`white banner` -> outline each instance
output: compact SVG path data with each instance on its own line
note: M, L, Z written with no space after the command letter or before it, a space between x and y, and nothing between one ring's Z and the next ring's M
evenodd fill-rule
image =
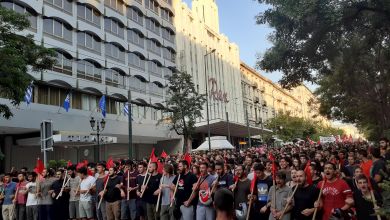
M336 141L335 137L332 136L328 137L324 137L320 136L319 139L320 137L320 142L323 143L331 143L336 142Z

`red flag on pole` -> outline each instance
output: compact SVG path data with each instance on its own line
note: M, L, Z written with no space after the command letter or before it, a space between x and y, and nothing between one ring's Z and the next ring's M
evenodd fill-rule
M115 165L111 157L110 157L106 163L106 168L107 170L110 169L110 168L115 166Z
M72 164L70 160L68 160L67 165L68 168L72 166Z
M158 159L155 154L155 149L153 148L149 159L151 163L152 162L158 162Z
M44 168L44 164L43 161L38 158L37 157L36 165L34 169L34 172L40 175L41 175L45 167Z
M306 175L306 182L309 184L313 184L313 183L310 167L310 160L309 160L306 165L304 171Z
M257 178L255 173L253 171L253 178L251 182L250 189L251 193L255 192L254 191L255 186L256 184L256 180Z
M160 156L160 157L165 159L168 155L167 155L165 151L163 149L163 151Z
M164 164L164 163L159 162L161 161L157 161L157 171L159 174L163 174Z
M191 156L187 153L186 153L183 158L183 159L187 161L189 166L191 165L192 160Z
M76 166L76 169L80 169L81 167L85 167L84 163L83 162L79 162Z

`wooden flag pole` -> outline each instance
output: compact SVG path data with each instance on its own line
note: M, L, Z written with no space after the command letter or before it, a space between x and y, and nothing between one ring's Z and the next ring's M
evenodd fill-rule
M249 203L248 210L246 218L246 220L249 220L251 207L252 206L253 196L253 189L250 195L250 198ZM254 178L256 178L255 176Z
M279 218L280 219L282 219L285 213L286 212L289 205L289 203L287 202ZM293 199L296 191L297 191L298 187L298 186L297 184L291 196L290 197L291 201Z
M321 197L325 183L326 179L325 178L327 177L325 177L322 182L319 195L318 194L317 202L316 200L317 204L318 204L321 198ZM313 215L312 220L315 220L318 209L318 207L315 207L315 209Z
M129 200L130 194L130 189L129 191L130 186L129 186L130 172L128 168L127 175L127 200Z
M103 199L104 194L106 190L109 179L109 176L107 176L107 180L104 186L103 193L100 199L98 204L98 208L96 209L99 209Z
M164 178L166 177L164 176L163 175L160 181L160 186L159 187L160 191L158 195L158 198L156 206L156 214L158 212L159 208L160 198L161 200L162 188L161 188Z
M370 192L372 199L374 207L374 211L375 211L375 207L377 207L376 198L375 200L374 192L371 188L370 191ZM376 214L377 218L377 220L381 220L381 216L378 214Z
M64 182L65 184L64 184L61 189L60 193L57 195L56 200L60 199L58 198L62 196L63 191L65 187L69 182L71 178L69 177L67 181L66 180L66 184L65 182L65 179Z
M149 177L144 186L146 187L148 184L151 178L151 174L149 174ZM140 189L142 190L140 197L141 198L142 198L146 189L144 190Z
M180 178L180 173L178 176L177 182L175 186L175 188L171 202L170 207L170 209L173 205L173 201L175 198L176 193L177 191L178 185Z

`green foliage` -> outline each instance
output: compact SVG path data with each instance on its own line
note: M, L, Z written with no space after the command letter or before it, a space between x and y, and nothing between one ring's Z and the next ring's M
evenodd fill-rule
M48 163L48 168L52 168L56 170L59 168L63 168L67 166L67 161L63 159L57 161L55 160L50 160Z
M266 127L274 130L275 134L279 138L285 141L291 141L296 138L300 138L304 140L308 137L314 141L319 140L319 136L342 135L344 131L323 125L321 123L313 120L305 119L298 117L294 117L287 114L280 113L275 117L266 122Z
M52 57L55 55L54 51L35 44L32 36L25 36L17 35L16 32L22 31L30 26L30 24L26 16L4 8L0 6L0 97L9 99L14 106L18 106L23 99L26 89L33 78L27 73L29 69L36 71L40 71L51 67L55 61ZM8 106L0 103L0 116L8 119L13 116L12 112Z
M196 90L190 74L177 72L172 75L169 79L169 84L170 84L168 92L169 94L169 98L166 102L168 107L163 111L171 116L169 118L171 129L174 130L177 134L185 136L184 137L185 142L183 146L183 152L188 150L187 142L191 139L192 136L195 131L195 127L196 119L202 117L203 106L206 100L205 95L199 94Z
M342 0L338 1L326 0L258 0L258 2L270 4L271 8L258 15L257 20L259 24L269 24L276 31L269 37L273 45L257 63L258 67L270 71L279 71L283 73L281 84L288 88L296 86L305 81L317 83L319 87L317 94L321 103L320 112L330 118L357 124L360 129L366 132L366 136L373 139L385 134L386 130L390 129L390 73L390 37L390 0L366 0L356 1ZM376 85L383 87L376 89Z

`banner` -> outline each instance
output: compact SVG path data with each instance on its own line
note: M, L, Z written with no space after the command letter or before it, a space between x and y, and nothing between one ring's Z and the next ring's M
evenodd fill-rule
M320 142L323 143L331 143L336 142L336 138L332 136L326 137L324 137L320 136L319 139L320 137Z

